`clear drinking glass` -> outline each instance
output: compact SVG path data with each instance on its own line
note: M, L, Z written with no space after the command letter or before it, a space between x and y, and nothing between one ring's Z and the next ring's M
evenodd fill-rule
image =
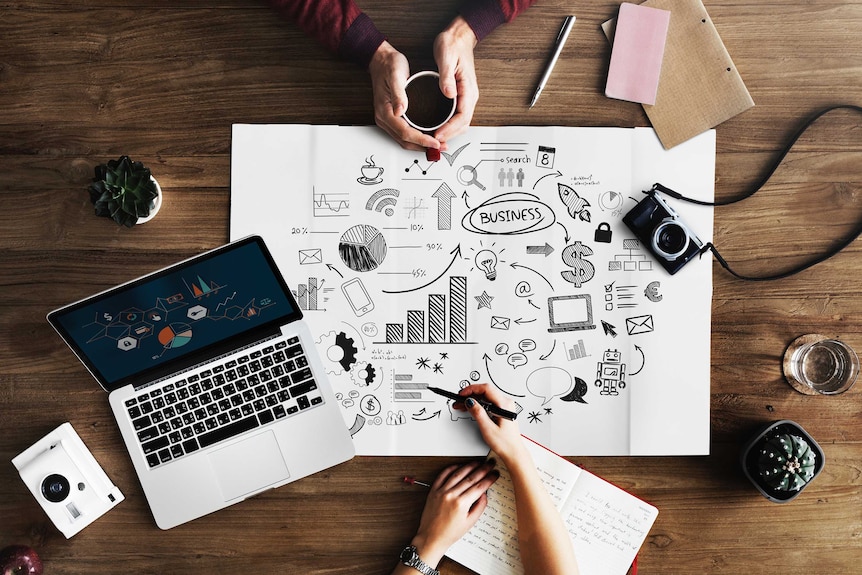
M860 365L858 356L850 346L844 342L818 334L807 334L798 338L792 342L785 352L783 365L785 377L792 386L802 393L832 395L843 393L853 386L859 373Z

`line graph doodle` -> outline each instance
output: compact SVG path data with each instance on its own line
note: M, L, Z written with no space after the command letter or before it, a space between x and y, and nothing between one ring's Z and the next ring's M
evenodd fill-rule
M318 194L313 186L312 191L313 196L312 213L313 217L349 217L350 197L348 193L322 193Z

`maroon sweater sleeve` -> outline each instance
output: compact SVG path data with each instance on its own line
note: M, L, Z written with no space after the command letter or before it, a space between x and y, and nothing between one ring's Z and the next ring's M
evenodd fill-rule
M537 0L466 0L460 9L460 13L474 32L479 42L483 39L501 24L512 21L515 17L533 4Z
M363 67L367 67L374 53L385 38L368 16L360 10L353 0L269 0L270 4L278 11L292 20L308 35L317 40L328 49L343 58L354 62Z
M328 49L366 69L374 53L385 38L370 18L358 8L354 0L269 0L270 4L280 12L294 21L308 35L316 39ZM535 2L535 0L466 0L459 11L476 35L480 41L503 23L509 22Z

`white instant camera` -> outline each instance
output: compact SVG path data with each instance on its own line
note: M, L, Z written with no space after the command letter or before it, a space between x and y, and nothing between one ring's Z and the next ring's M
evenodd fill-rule
M67 539L76 534L123 500L124 496L112 483L71 425L67 421L12 460L22 479L52 521Z

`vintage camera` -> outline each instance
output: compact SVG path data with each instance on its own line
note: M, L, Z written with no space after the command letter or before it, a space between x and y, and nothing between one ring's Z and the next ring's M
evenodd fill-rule
M672 275L678 271L689 261L703 251L704 245L699 238L690 231L677 214L657 192L650 191L647 196L623 217L623 221L650 251L664 268Z
M67 421L12 460L22 479L58 529L68 538L73 536L124 499L122 493L111 482L71 425Z

